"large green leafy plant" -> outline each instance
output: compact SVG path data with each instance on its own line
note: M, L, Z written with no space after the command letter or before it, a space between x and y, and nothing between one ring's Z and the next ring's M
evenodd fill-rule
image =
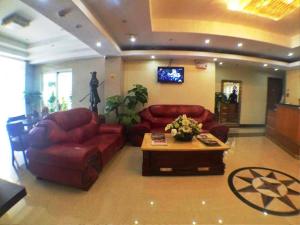
M148 92L146 87L136 84L133 89L128 90L128 94L126 96L116 95L108 97L106 100L105 112L108 114L112 112L114 112L119 123L123 124L127 127L129 127L139 122L140 118L137 112L137 108L139 105L143 105L148 102Z

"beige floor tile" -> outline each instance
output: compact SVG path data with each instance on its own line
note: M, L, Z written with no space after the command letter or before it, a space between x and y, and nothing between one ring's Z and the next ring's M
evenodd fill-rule
M286 217L280 216L265 215L261 212L248 206L236 197L231 191L227 183L228 175L235 169L249 166L266 167L287 173L299 179L300 162L287 154L280 148L264 137L242 137L231 139L229 143L232 147L225 157L226 171L224 176L197 176L175 177L145 177L141 176L142 155L138 147L125 146L105 168L96 182L88 192L37 179L22 166L17 172L11 168L7 155L7 159L0 158L0 177L25 185L28 193L27 197L16 205L0 219L0 225L13 224L44 224L48 225L69 224L76 225L91 224L95 225L106 224L126 224L130 225L155 224L186 224L190 225L203 224L246 224L299 225L300 216L290 216ZM294 199L299 209L300 205L299 199Z

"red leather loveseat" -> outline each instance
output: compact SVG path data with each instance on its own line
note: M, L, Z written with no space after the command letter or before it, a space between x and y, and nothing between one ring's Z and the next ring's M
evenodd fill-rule
M139 147L142 143L144 133L151 132L164 132L164 129L167 124L170 123L180 115L185 114L189 117L191 117L199 122L203 123L203 129L206 131L211 133L219 139L224 142L226 142L228 138L228 134L229 128L225 126L218 124L214 119L214 114L208 110L201 106L195 105L153 105L146 108L139 113L141 119L141 123L134 125L131 129L129 133L129 139L132 144Z
M64 184L69 185L87 190L94 183L98 176L104 165L108 163L115 153L122 148L125 142L123 126L119 125L98 124L98 120L97 115L85 108L77 108L68 111L52 113L40 122L30 131L29 136L30 147L28 151L29 166L29 170L39 178L53 181Z

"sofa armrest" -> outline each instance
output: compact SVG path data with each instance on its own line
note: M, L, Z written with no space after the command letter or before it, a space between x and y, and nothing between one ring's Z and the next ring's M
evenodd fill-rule
M219 124L219 123L215 121L211 121L203 124L203 129L207 130L212 134L225 143L227 141L228 137L229 128L227 126Z
M149 122L143 121L145 122L137 123L139 124L134 124L130 129L130 133L140 134L149 133L151 130L151 126Z
M108 134L118 134L123 135L124 133L124 126L119 124L101 124L98 129L98 133L105 134L103 133Z

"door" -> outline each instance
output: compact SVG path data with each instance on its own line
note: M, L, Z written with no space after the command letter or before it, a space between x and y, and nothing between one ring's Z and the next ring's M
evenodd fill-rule
M283 93L283 83L282 79L276 78L268 78L268 82L267 99L267 113L269 110L273 110L276 106L276 104L280 103Z
M221 85L221 90L226 100L223 100L220 105L220 114L219 121L223 124L225 124L231 126L238 126L240 122L240 118L241 98L241 86L242 82L237 80L222 80Z

